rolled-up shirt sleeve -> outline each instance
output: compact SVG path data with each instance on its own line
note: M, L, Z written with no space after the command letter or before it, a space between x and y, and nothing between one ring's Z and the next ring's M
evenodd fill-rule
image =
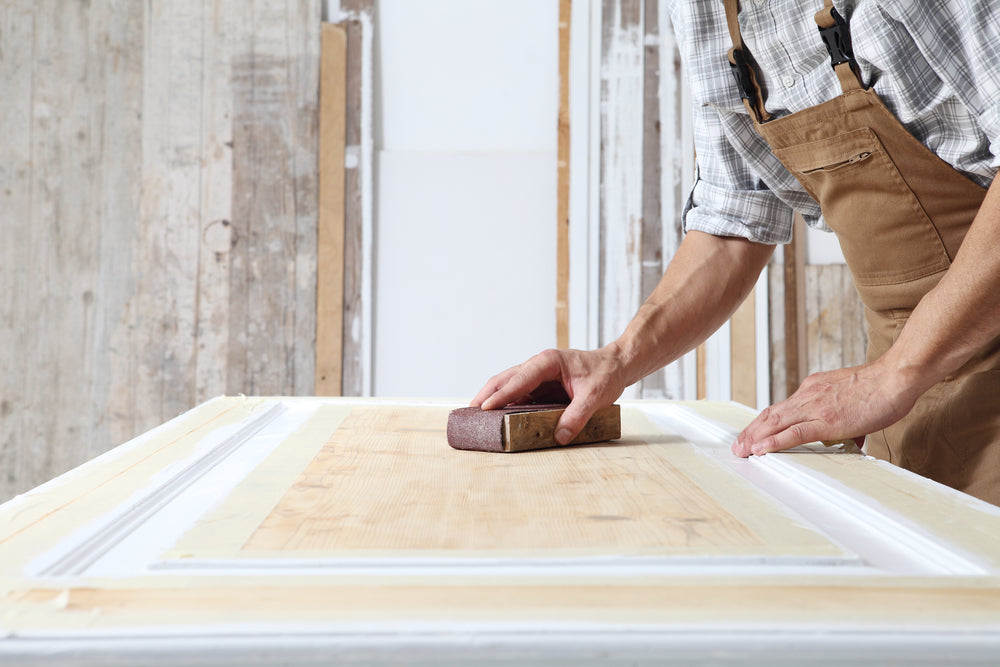
M769 188L731 144L724 124L716 109L706 105L695 108L695 138L698 168L694 184L683 210L684 231L696 230L715 235L745 238L755 242L771 244L786 243L792 238L792 209ZM755 135L743 138L763 143L751 126L746 129ZM737 125L743 122L736 118L731 118ZM770 153L764 143L764 151Z
M673 6L672 16L684 66L683 71L692 97L693 130L698 169L694 184L683 211L684 231L696 230L719 236L738 237L766 244L786 243L791 240L793 207L803 213L811 224L821 227L819 208L777 159L755 128L741 101L730 73L725 48L728 41L722 4L678 3ZM698 30L676 29L698 25Z

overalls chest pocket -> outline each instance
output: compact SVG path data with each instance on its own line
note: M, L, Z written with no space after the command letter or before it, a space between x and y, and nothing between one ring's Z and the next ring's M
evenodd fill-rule
M940 233L903 177L874 131L867 126L822 139L775 150L775 154L820 205L826 222L836 234L863 298L866 286L898 285L943 272L950 266L950 258Z

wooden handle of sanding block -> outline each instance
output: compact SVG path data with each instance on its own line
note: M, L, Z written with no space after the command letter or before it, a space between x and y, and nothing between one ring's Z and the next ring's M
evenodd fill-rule
M503 435L503 452L518 452L560 446L555 439L555 428L564 409L512 413L504 416ZM620 406L616 404L598 410L591 418L577 437L566 445L577 445L604 441L621 438Z

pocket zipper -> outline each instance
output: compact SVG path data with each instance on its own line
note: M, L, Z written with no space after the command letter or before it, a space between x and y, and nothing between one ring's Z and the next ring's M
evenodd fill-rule
M827 172L834 171L853 164L860 162L869 158L873 154L870 151L866 151L851 157L850 158L836 163L815 168L801 171L802 174L810 174L820 172Z

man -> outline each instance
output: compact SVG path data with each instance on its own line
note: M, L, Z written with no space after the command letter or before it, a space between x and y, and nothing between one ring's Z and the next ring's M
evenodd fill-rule
M993 181L1000 161L1000 2L990 0L750 0L714 0L675 0L667 2L693 98L699 174L684 213L686 235L662 280L619 339L596 351L549 350L490 379L472 402L487 410L532 397L558 383L571 400L558 426L556 439L568 442L596 409L617 399L625 387L693 349L732 314L772 255L774 244L790 240L792 209L799 211L811 226L835 230L865 306L870 332L866 365L811 375L791 397L765 410L739 435L732 448L738 457L779 451L808 442L866 436L867 452L1000 505L1000 187Z

